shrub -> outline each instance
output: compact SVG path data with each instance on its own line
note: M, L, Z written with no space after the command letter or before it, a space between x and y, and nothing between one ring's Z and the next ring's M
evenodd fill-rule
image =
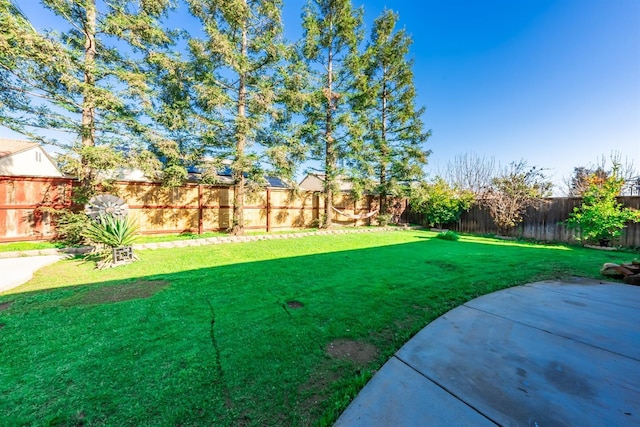
M93 221L83 212L75 213L67 209L60 210L48 209L49 211L54 217L56 236L55 240L61 242L65 245L71 246L83 244L86 240L84 234L84 232L91 223Z
M437 177L433 183L423 183L419 186L411 189L410 198L411 209L425 216L425 222L430 226L435 226L442 227L442 225L452 223L458 220L463 211L468 210L472 205L474 198L473 194L468 191L460 191L456 188L452 188L444 179Z
M377 215L377 222L378 226L383 227L384 227L391 223L391 222L393 215L390 213L381 213Z
M535 167L529 167L525 161L512 163L493 179L489 188L484 196L482 203L488 210L501 235L509 235L519 224L523 222L526 211L529 207L537 208L543 203L543 198L551 195L552 184L544 174L542 169Z
M439 233L436 237L443 240L456 241L460 238L458 234L450 230L445 232Z
M124 217L109 215L103 215L90 222L83 234L87 239L95 245L95 250L90 254L90 258L96 259L99 268L114 264L113 249L132 245L135 240L138 227L129 217Z
M579 240L598 244L602 246L608 246L611 240L621 235L626 223L630 221L640 222L640 212L632 209L623 207L616 199L624 185L624 179L618 176L617 168L615 166L612 174L607 177L595 174L590 175L587 179L588 186L584 192L582 205L575 208L566 222L569 228L578 230L580 234Z

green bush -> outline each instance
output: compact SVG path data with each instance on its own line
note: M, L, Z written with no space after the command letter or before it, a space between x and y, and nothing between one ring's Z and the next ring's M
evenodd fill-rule
M611 240L621 235L626 223L630 221L640 222L640 212L630 208L626 208L616 200L624 184L624 179L619 177L615 168L609 177L592 174L587 178L588 186L584 192L582 205L575 208L566 222L569 228L578 230L580 234L578 239L591 243L596 243L602 246L608 246Z
M460 238L458 234L450 230L445 232L439 233L436 237L443 240L456 241Z
M392 218L392 214L388 213L384 213L383 215L382 213L377 215L377 222L378 226L383 227L387 226L391 222Z
M437 177L433 183L423 183L419 186L411 189L410 198L410 204L413 211L423 214L427 225L442 228L442 225L452 223L458 220L463 212L469 209L473 203L474 199L473 194L467 191L461 191L450 186L444 179Z
M65 209L63 210L52 210L50 211L54 216L56 235L55 240L69 246L80 245L86 242L84 234L85 231L92 221L84 212L75 213L69 210Z

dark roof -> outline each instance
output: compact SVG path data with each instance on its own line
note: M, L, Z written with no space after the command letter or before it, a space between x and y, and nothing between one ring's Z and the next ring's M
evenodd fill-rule
M266 177L267 180L270 188L291 188L291 186L283 180L279 178L275 177Z

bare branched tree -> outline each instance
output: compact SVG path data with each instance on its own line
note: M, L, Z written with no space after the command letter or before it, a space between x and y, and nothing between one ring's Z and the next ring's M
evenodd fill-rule
M562 180L565 185L564 191L567 196L574 197L581 197L584 192L588 187L588 177L595 175L602 179L605 179L611 176L613 170L616 169L618 176L624 180L625 184L622 188L620 195L633 195L636 193L640 194L640 176L634 165L634 161L626 156L623 157L622 153L613 150L608 159L603 155L594 163L584 166L575 167L571 176Z
M491 186L492 180L496 177L499 167L493 157L488 158L472 152L468 152L456 156L453 160L448 162L446 167L442 174L449 184L460 190L466 190L471 192L475 195L477 199L483 197Z
M531 207L538 208L544 203L544 198L551 196L553 185L545 174L543 169L534 166L530 167L524 160L513 162L501 170L497 176L492 179L490 187L480 202L484 206L489 210L490 214L498 228L500 234L509 235L523 221L527 209Z

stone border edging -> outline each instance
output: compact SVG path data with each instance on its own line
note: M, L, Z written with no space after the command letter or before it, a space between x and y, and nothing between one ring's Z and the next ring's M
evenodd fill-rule
M248 235L242 236L227 236L170 241L165 242L133 244L133 250L148 250L209 245L247 242L254 241L298 238L317 235L349 234L356 233L366 233L384 231L403 231L408 230L425 229L421 226L409 226L405 227L379 227L353 230L343 229L335 229L283 234ZM82 247L55 249L56 248L36 250L5 252L0 252L0 258L11 258L46 255L56 255L65 254L70 255L85 254L91 251L93 247L87 246Z

